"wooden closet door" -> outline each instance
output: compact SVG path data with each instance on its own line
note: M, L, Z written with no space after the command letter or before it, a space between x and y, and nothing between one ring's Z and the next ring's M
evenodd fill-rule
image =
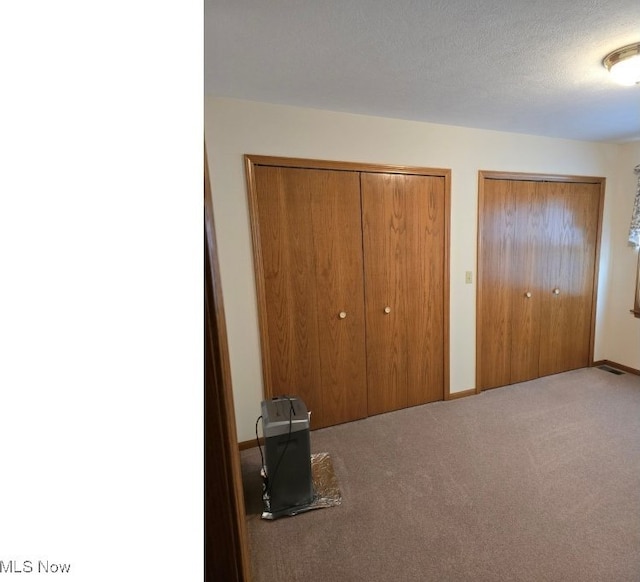
M514 241L517 218L514 182L507 180L484 179L479 201L479 254L478 259L479 293L478 317L479 327L477 352L479 372L478 383L481 390L502 386L511 383L512 314L514 299L512 286L515 278L514 265L518 265L514 257Z
M544 261L540 251L543 245L542 218L546 202L540 195L535 181L511 182L511 187L514 191L516 214L513 242L513 252L511 256L512 289L511 306L511 360L510 383L518 383L539 377L540 329L540 320L543 290L541 283Z
M265 296L267 343L263 348L266 353L262 364L269 368L265 374L266 396L296 395L302 398L308 409L313 411L315 422L323 422L317 311L317 296L311 222L310 217L312 189L305 172L283 168L258 166L255 172L256 189Z
M365 417L367 412L366 360L362 234L359 174L355 172L334 172L326 171L313 171L315 182L312 198L312 213L317 295L317 308L324 425L332 425Z
M285 394L301 396L311 413L311 427L317 428L366 416L366 379L360 197L358 173L281 167L256 166L255 177L266 310L265 322L268 346L262 346L267 355L263 360L267 396Z
M405 176L405 199L410 228L409 241L411 248L410 259L407 264L408 316L407 326L408 356L408 378L407 393L408 407L444 399L444 322L445 248L445 189L444 178L421 176Z
M375 173L363 173L361 177L365 279L367 349L368 413L375 414L444 398L444 250L445 239L444 179L437 177Z
M591 342L591 324L599 208L600 188L599 184L575 183L542 183L538 185L548 202L544 218L546 267L544 277L540 356L540 376L588 366Z
M601 183L591 183L484 178L479 198L478 317L478 385L480 390L510 384L589 365L590 358L595 276Z

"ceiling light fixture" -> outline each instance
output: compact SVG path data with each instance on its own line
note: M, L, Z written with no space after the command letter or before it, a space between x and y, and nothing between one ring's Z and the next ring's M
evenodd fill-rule
M616 50L607 55L603 60L603 64L611 73L614 80L622 85L631 86L635 84L640 84L640 43L635 43L623 47Z

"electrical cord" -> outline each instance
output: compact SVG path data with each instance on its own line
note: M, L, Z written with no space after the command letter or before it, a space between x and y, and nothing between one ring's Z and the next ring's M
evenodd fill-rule
M266 472L263 453L258 434L258 426L259 422L264 419L263 418L261 414L257 419L256 422L255 427L255 431L257 446L258 446L261 458L261 466L264 471L265 469L265 474L267 473Z
M289 403L289 426L287 440L283 449L279 457L274 470L273 475L269 476L265 467L264 458L259 441L257 429L258 429L258 422L262 419L264 424L264 420L262 416L258 417L256 424L256 439L257 439L261 457L263 471L266 476L265 493L269 498L271 495L274 481L291 440L293 415L295 415L295 412L292 400L290 396L282 396L282 398L286 398Z

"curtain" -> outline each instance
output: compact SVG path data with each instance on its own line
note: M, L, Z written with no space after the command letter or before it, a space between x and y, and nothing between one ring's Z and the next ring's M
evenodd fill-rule
M638 176L636 192L629 234L629 242L633 244L636 248L640 247L640 164L634 168L634 173Z
M636 276L636 282L635 297L633 313L636 318L640 318L640 251L638 254L638 260Z
M640 164L634 168L634 173L638 176L636 192L629 234L629 242L633 244L635 248L639 250L636 277L636 283L634 305L633 313L636 318L640 318Z

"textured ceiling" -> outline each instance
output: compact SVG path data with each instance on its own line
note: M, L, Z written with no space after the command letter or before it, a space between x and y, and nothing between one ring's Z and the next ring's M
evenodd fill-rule
M614 84L600 62L609 51L640 40L640 0L232 0L205 0L205 92L217 96L487 129L593 141L622 142L640 139L640 85L625 87Z

